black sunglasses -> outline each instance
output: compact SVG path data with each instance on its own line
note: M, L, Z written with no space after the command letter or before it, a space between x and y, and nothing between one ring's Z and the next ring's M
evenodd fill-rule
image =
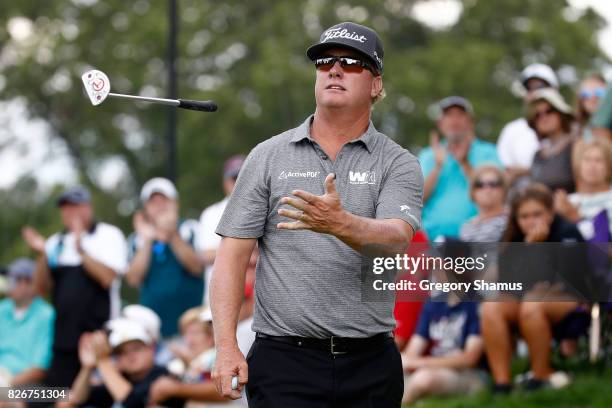
M492 188L497 188L502 187L502 183L500 180L490 181L486 181L479 180L475 181L474 186L478 190L479 189L487 187Z
M347 72L360 73L365 69L369 70L371 72L375 75L377 74L371 64L358 58L342 56L329 56L315 59L314 62L316 68L324 71L328 71L334 66L336 62L339 62L341 67Z

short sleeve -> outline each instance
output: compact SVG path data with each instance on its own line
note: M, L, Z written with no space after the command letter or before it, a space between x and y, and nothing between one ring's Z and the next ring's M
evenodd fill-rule
M429 302L424 305L416 327L415 334L420 336L427 340L430 340L429 329L431 314L431 309L433 303Z
M604 128L612 130L612 84L607 89L606 95L600 104L598 108L591 121L591 125L596 128Z
M266 169L267 155L265 150L260 145L251 151L244 163L234 189L216 230L217 234L225 237L242 238L258 238L263 235L268 213L270 189L267 180Z
M90 248L86 248L89 254L95 259L106 266L112 269L119 275L123 275L127 269L128 249L126 240L123 234L117 227L106 224L102 224L97 227L103 229L99 232L95 232L99 235L96 240L95 245Z
M216 210L220 203L207 208L203 211L199 221L199 230L197 248L199 251L214 250L218 248L221 238L215 232L223 212L222 210Z
M376 207L376 219L400 219L410 224L415 232L421 227L421 215L423 203L423 176L420 165L416 158L406 151L395 159L383 180Z

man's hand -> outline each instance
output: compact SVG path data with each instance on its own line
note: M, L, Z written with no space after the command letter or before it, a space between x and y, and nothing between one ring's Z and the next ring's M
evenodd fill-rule
M212 374L212 378L220 395L234 399L240 399L243 387L248 383L248 365L242 353L237 346L231 347L217 347L217 357ZM232 377L238 376L238 389L232 391Z
M279 223L276 227L280 229L297 230L301 230L308 229L316 232L337 235L342 228L346 213L341 204L340 197L337 191L334 183L335 176L332 172L325 178L325 194L321 196L317 196L308 192L300 190L293 191L292 194L299 198L287 197L282 198L280 204L288 204L298 210L279 209L277 213L297 221L291 222Z
M105 332L100 330L92 333L91 338L92 349L95 355L97 364L102 360L106 359L110 356L111 352L110 346L108 342L108 338Z
M85 332L80 336L78 348L78 353L80 362L82 367L92 369L95 367L97 361L95 352L93 346L92 341L92 337L93 333Z
M170 377L166 376L162 376L157 379L151 386L149 392L148 403L151 405L155 405L168 399L174 396L174 391L179 385L180 387L180 382Z
M531 230L529 230L525 237L524 241L528 243L543 242L547 239L550 231L549 225L543 222L539 222L538 224L534 226Z
M141 211L137 211L133 217L133 226L138 238L144 241L149 242L153 241L155 234L155 227L145 219L144 215Z
M437 168L441 168L446 160L447 153L444 147L440 142L440 136L436 130L432 130L430 133L430 146L434 154L435 163Z
M29 226L22 227L22 236L27 245L33 250L40 254L44 253L45 249L45 240L44 236L40 234L37 230Z

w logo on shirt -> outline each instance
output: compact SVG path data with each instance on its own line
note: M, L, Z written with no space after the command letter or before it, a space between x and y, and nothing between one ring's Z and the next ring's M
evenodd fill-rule
M375 184L376 180L375 173L374 171L357 172L349 171L349 184Z

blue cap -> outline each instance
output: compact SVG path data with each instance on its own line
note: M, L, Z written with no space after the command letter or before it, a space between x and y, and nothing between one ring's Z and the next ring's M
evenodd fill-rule
M91 202L91 195L89 191L84 187L80 186L76 186L67 189L60 195L57 201L58 208L65 204L83 204Z

